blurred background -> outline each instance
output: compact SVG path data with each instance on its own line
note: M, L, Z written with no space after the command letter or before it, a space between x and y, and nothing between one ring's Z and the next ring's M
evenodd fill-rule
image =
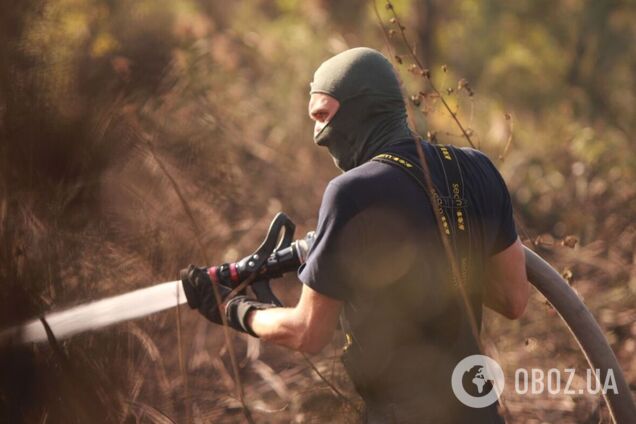
M391 56L400 72L415 128L424 136L442 143L468 146L440 99L416 70L400 35L400 23L435 85L471 137L500 169L511 191L521 238L553 263L579 293L600 322L631 383L636 389L636 188L633 182L636 172L636 3L632 0L486 0L402 0L392 2L401 22L393 22L383 0L376 3L390 47L370 1L296 0L205 1L201 0L3 0L0 5L0 328L40 314L175 278L179 269L190 263L208 265L238 259L256 249L275 213L283 209L297 224L299 236L314 228L325 184L339 173L326 152L312 144L312 124L307 115L308 88L315 68L331 55L354 46L371 46ZM59 342L58 346L3 347L0 353L0 421L9 423L140 422L245 422L222 331L184 307ZM356 398L338 363L341 339L312 360L328 385L300 355L269 345L248 344L245 336L232 335L246 400L256 422L356 422ZM535 293L525 317L513 323L487 313L484 331L489 351L502 363L509 379L517 367L587 369L585 359L554 311ZM504 396L514 422L609 423L600 395L515 395L510 378ZM294 278L288 276L274 286L284 300L293 304L300 290Z

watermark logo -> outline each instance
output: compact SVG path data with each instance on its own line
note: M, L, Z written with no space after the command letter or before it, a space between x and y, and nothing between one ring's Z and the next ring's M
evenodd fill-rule
M495 403L503 391L505 382L504 374L502 369L496 361L489 357L484 355L471 355L461 360L454 368L451 379L452 390L459 401L468 406L474 408L483 408L491 405Z
M575 379L576 369L568 368L561 370L553 368L546 370L533 368L529 370L520 368L515 371L515 393L522 395L537 395L542 394L547 391L551 395L565 394L566 395L579 395L586 394L596 395L600 393L605 394L611 393L618 394L618 389L613 369L608 369L603 374L599 368L594 370L586 369L585 378L580 377L577 379L585 381L585 387L578 387L577 389L573 383Z
M587 369L584 376L576 376L576 370L572 368L567 368L563 370L552 368L546 371L536 368L526 369L520 368L515 371L514 378L514 391L520 395L541 395L547 393L551 395L575 395L607 393L619 394L613 369L608 369L603 372L599 369ZM503 370L496 361L486 355L472 355L461 360L454 368L451 379L452 390L459 401L472 408L483 408L494 404L503 392L505 380ZM576 379L578 386L574 384Z

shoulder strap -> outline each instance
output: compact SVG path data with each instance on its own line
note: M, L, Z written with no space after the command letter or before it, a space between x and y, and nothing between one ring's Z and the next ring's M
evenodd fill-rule
M471 259L471 246L469 222L467 212L468 203L461 168L453 147L442 145L434 145L434 150L444 174L445 190L441 192L437 186L432 187L432 200L424 178L424 172L421 167L394 153L383 153L376 156L372 160L396 166L414 179L424 190L433 206L438 208L446 236L451 238L453 249L461 270L463 279L466 283Z

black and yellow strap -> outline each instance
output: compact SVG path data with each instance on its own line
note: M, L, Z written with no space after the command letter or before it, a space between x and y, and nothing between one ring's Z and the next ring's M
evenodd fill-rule
M394 153L383 153L376 156L372 160L393 165L404 171L416 181L425 191L434 207L438 208L442 226L446 236L450 237L454 252L460 266L463 281L467 281L469 267L471 260L471 244L470 229L468 217L468 203L461 168L456 156L454 147L443 145L434 145L434 150L443 172L445 190L441 190L436 186L432 187L432 193L429 193L422 168L406 159Z

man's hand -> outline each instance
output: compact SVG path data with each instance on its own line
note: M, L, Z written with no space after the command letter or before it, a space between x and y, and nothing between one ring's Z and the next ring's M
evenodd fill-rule
M198 267L191 265L187 268L180 271L180 276L188 304L192 309L196 309L209 320L218 324L222 323L221 313L224 312L218 308L231 293L232 289L222 284L217 284L218 292L220 299L217 299L213 285L206 268Z
M253 336L258 337L246 322L247 315L254 310L265 310L276 306L269 302L263 302L261 298L251 299L244 295L234 296L223 308L222 304L232 292L232 288L220 283L213 283L208 273L208 269L191 265L187 269L180 270L180 276L188 304L193 309L197 309L205 317L212 322L219 324L223 323L222 314L226 314L226 321L228 326L238 331L247 333ZM219 297L216 296L213 284L217 285Z

